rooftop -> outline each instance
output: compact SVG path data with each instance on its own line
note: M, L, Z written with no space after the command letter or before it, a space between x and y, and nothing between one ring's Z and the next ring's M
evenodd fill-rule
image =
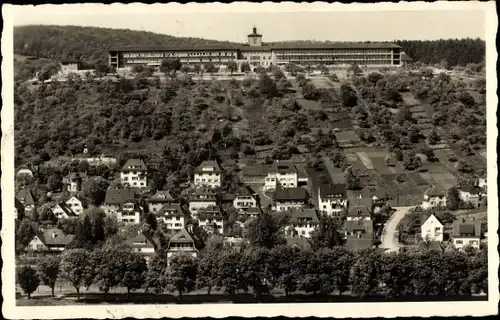
M445 190L436 186L432 186L425 191L425 195L429 196L430 197L444 197L446 192L445 191Z
M170 191L162 190L158 190L154 195L150 197L149 202L161 202L159 203L166 202L170 202L174 201L174 199L169 192Z
M345 198L347 193L346 194L347 191L346 184L321 184L319 188L319 192L322 198Z
M47 246L63 246L67 245L72 241L74 236L72 235L66 235L61 229L55 228L49 228L37 233L38 238Z
M104 204L109 205L119 205L123 204L128 201L130 201L134 202L136 197L136 193L135 190L131 189L108 189L106 192L105 201L104 199Z
M191 235L185 229L181 229L181 230L172 236L170 240L169 245L173 243L192 243L194 246L194 241Z
M25 188L25 189L20 190L16 195L16 198L25 206L34 205L35 203L33 196L30 190Z
M195 172L197 173L201 173L208 172L203 170L205 168L213 168L213 171L209 171L212 172L220 173L221 171L220 167L216 161L204 161L196 168Z
M290 222L292 223L296 223L306 221L308 221L312 223L319 223L319 221L315 210L311 208L309 209L299 209L291 210L290 213Z
M276 160L271 166L268 171L268 172L277 173L297 173L298 171L295 167L291 161L283 161Z
M371 234L373 231L373 221L369 220L347 220L345 223L345 228L348 233L353 232L360 231Z
M55 206L58 206L65 212L67 216L71 217L75 217L76 215L70 207L65 203L59 203Z
M356 236L347 236L346 243L346 249L351 250L355 251L363 249L372 248L373 246L373 240L371 236L372 235L363 235L359 238Z
M481 235L481 220L459 219L459 220L455 220L453 223L453 236L456 237L478 237L478 239Z
M145 164L142 159L129 159L122 168L122 171L127 171L132 169L138 171L147 171L147 168Z
M306 201L308 198L308 194L306 190L304 188L300 187L295 187L297 188L284 188L286 189L280 188L276 189L275 193L274 194L274 199L277 201L298 200L301 200Z
M267 176L270 166L266 165L259 165L255 166L247 166L243 167L242 171L244 176Z
M161 217L165 216L170 217L180 217L184 216L181 207L179 203L170 203L163 205L160 209L156 214L156 216Z

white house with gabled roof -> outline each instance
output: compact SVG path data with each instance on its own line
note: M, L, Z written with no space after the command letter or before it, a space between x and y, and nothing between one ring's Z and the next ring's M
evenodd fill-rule
M126 186L133 188L143 188L147 187L147 168L144 162L140 159L129 159L125 164L120 171L120 175L121 183Z
M194 186L198 187L207 186L213 188L221 187L222 183L222 173L220 167L216 161L205 161L199 165L196 169L194 173Z
M444 227L440 220L433 214L431 214L425 221L421 226L421 236L423 240L428 241L432 241L443 242Z
M264 190L275 190L279 186L283 188L296 188L298 185L298 171L291 161L284 161L276 160L271 166L268 171L265 180Z

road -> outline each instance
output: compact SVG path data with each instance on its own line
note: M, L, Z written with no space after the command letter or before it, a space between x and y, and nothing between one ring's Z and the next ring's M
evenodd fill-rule
M388 252L393 252L398 251L401 245L399 244L398 239L396 233L398 224L403 218L411 209L415 208L415 206L411 206L407 207L394 207L395 211L385 225L383 230L381 242L381 248L387 249Z

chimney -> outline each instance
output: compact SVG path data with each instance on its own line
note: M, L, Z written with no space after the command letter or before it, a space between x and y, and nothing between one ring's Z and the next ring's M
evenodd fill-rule
M255 27L253 27L253 34L256 34L257 32L257 28Z

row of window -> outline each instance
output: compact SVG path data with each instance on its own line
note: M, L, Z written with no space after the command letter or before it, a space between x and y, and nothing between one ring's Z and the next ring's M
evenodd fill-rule
M152 53L123 53L122 56L124 58L154 58L169 57L192 56L233 56L236 54L232 52L205 52L174 52Z

